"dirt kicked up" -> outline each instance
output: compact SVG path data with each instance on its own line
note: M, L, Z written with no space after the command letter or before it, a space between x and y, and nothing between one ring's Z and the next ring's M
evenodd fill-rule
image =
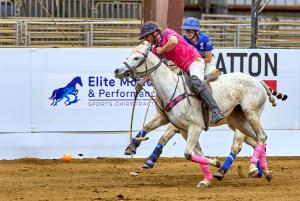
M7 201L13 200L44 201L77 200L83 201L88 200L118 200L163 201L168 200L177 201L203 200L220 201L300 201L300 157L268 157L269 166L273 171L273 179L270 183L264 178L257 178L253 179L247 178L247 174L249 165L249 158L237 158L232 168L225 176L223 181L214 180L211 187L204 189L200 189L195 187L199 181L203 178L198 165L181 158L163 158L158 161L155 168L149 171L142 171L141 168L144 159L135 159L135 167L137 172L140 172L137 177L131 177L129 174L131 170L131 159L112 159L108 158L90 159L78 159L66 164L61 160L52 160L24 159L9 161L0 161L0 200ZM210 168L214 172L217 168ZM224 162L224 157L219 159Z

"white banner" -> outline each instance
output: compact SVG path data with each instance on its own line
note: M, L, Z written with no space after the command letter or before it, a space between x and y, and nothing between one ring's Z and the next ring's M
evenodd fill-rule
M131 49L112 48L96 49L67 49L63 48L57 49L11 49L1 48L0 53L1 65L0 63L1 104L0 108L1 132L58 132L65 131L69 132L92 131L122 131L129 130L130 119L134 95L134 83L115 79L113 71L131 53ZM277 100L277 105L274 109L268 102L262 116L262 123L265 129L300 129L300 50L223 49L214 51L220 69L225 73L240 71L262 79L282 93L286 94L290 97L284 102ZM146 109L150 98L146 93L142 92L139 96L135 112L134 129L140 129L143 123ZM154 103L151 101L148 119L150 119L155 110ZM154 91L148 84L145 88L153 95Z

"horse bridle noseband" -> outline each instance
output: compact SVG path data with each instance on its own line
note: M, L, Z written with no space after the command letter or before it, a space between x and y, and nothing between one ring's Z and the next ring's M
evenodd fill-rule
M123 63L126 67L128 69L128 73L127 75L133 74L136 69L145 63L146 71L142 72L139 72L139 73L147 75L152 72L154 71L162 64L163 60L164 59L160 58L160 61L152 68L148 70L147 63L146 64L146 59L151 49L151 46L148 47L150 48L148 48L146 53L144 53L138 50L136 52L141 54L143 55L143 59L134 67L130 66L125 60Z

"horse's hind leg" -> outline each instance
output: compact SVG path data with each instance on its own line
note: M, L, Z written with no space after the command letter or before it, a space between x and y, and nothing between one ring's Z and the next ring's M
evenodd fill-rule
M245 135L237 129L232 128L233 131L234 129L234 135L233 142L231 147L231 151L230 153L223 163L221 168L217 170L214 174L214 178L221 180L223 179L227 171L229 170L237 156L240 152L242 148L243 142L244 142L254 148L256 147L256 141L251 138L250 137ZM262 171L258 162L257 165L259 172L257 176L260 177L262 176Z
M240 106L239 106L234 109L234 110L226 119L228 125L231 129L235 131L235 136L234 143L236 143L237 144L233 144L232 150L236 150L236 153L232 152L230 154L228 161L230 160L231 161L227 163L228 166L232 163L229 163L234 160L242 145L243 139L244 141L244 136L241 134L242 133L254 141L258 140L256 135L250 124L246 118L245 115ZM254 167L255 167L253 175L253 176L258 174L258 170L255 165ZM225 173L226 171L226 165L225 167L225 171L221 170L219 174L221 175L220 180L222 175L221 173ZM236 132L237 128L241 133L240 133Z
M259 160L260 165L264 172L268 181L270 181L272 177L272 172L268 169L266 159L266 141L267 137L260 123L260 112L262 109L259 111L252 110L243 108L244 113L247 120L251 126L253 130L257 136L257 144L254 150L254 152L251 158L251 163L249 172L249 176L252 177L258 173L258 170L256 166Z
M241 133L238 129L230 128L234 131L234 135L233 142L231 147L231 151L230 153L226 158L220 169L219 169L215 172L213 176L218 180L222 180L227 171L229 170L232 165L232 164L236 158L236 157L241 150L245 137L245 135Z
M244 141L244 142L250 146L251 146L254 150L257 144L257 142L251 138L247 136L245 136ZM260 165L260 161L258 161L256 165L257 165L258 170L258 174L253 177L258 177L258 178L262 177L263 173L263 171ZM268 181L267 174L266 176L266 177Z

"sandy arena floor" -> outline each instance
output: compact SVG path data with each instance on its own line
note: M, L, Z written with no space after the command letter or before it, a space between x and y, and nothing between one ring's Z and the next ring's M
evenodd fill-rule
M228 172L223 181L218 181L214 180L212 186L206 189L199 189L195 187L202 178L198 165L181 158L163 158L158 161L155 168L149 171L143 171L136 177L128 176L131 169L131 159L111 159L107 158L91 159L80 159L74 160L70 163L65 163L60 160L49 160L27 159L8 161L0 161L0 200L6 201L13 200L43 201L76 200L84 201L87 200L141 200L162 201L166 200L179 201L185 200L236 201L300 201L300 157L268 157L269 166L273 171L273 180L269 183L265 178L253 179L246 178L249 162L249 158L238 158L229 172ZM145 159L135 159L135 163L136 171L142 171L140 167ZM214 172L216 168L210 168ZM219 160L223 161L224 157Z

